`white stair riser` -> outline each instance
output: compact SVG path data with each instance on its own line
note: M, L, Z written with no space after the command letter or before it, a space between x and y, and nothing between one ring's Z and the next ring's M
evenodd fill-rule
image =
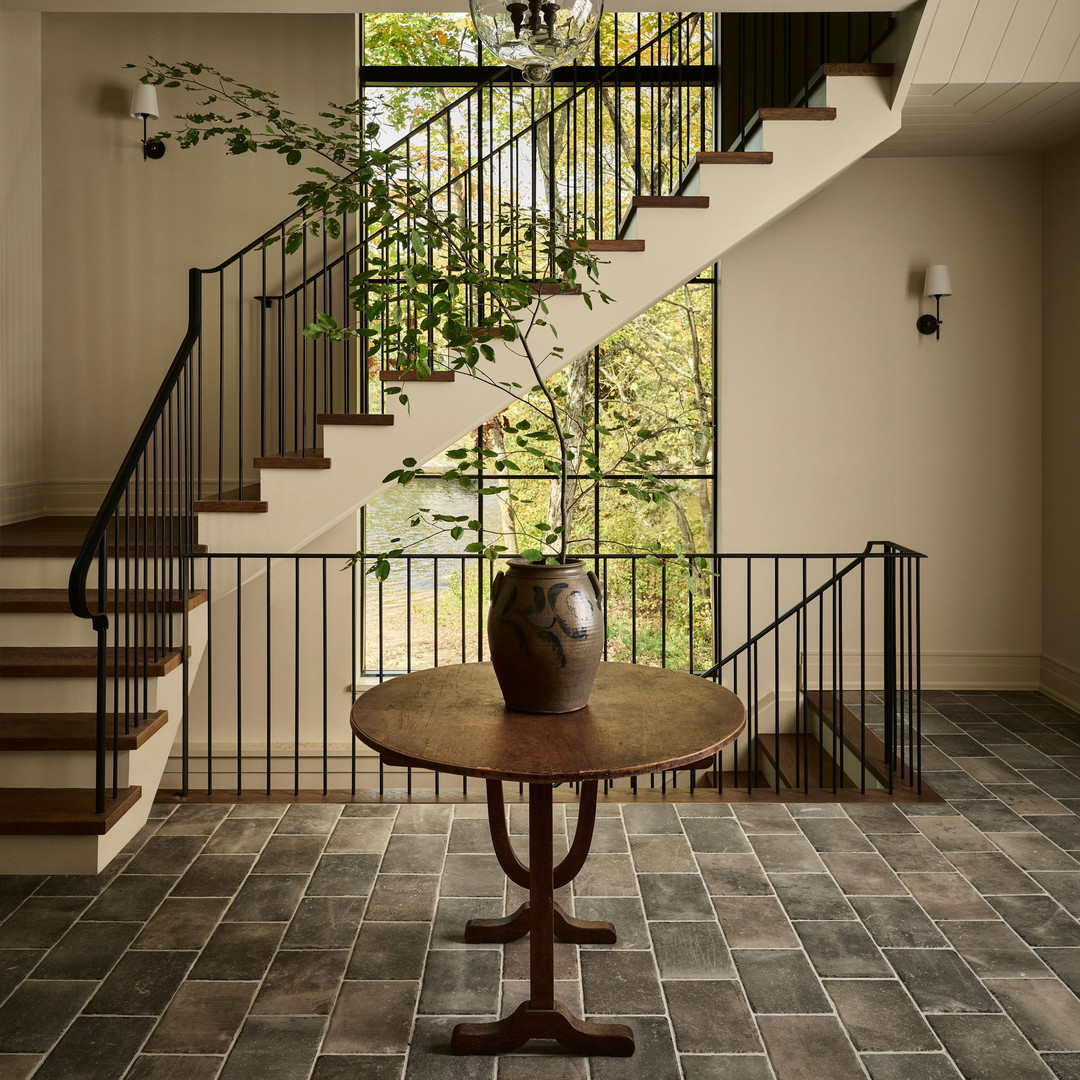
M0 557L0 582L4 588L32 588L67 589L73 560L66 557ZM122 590L127 583L133 590L137 583L140 588L147 582L151 588L179 588L179 559L153 560L123 560L118 564L110 560L108 566L108 585L113 586L118 571ZM96 587L98 566L94 561L88 579L91 595ZM191 587L200 587L202 570L196 560L195 579Z
M0 646L72 646L91 647L97 644L97 636L90 620L80 619L68 613L8 613L0 614ZM153 624L145 628L144 616L133 614L127 617L123 613L109 615L109 645L114 641L113 627L118 630L121 642L127 641L133 644L138 640L139 647L153 642L155 634ZM171 625L174 641L178 641L181 628L179 615L171 614L157 632L167 636Z

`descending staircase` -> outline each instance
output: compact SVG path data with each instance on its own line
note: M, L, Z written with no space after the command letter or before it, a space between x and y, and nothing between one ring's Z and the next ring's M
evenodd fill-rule
M205 642L206 594L195 590L166 596L167 617L185 647L160 650L150 662L137 656L113 659L113 671L136 670L150 677L143 709L118 704L130 717L107 746L116 763L115 796L109 788L104 810L95 810L96 651L89 623L71 616L64 587L71 558L77 551L86 519L44 519L0 529L4 587L0 592L0 687L3 693L0 739L0 873L92 873L104 866L143 824L179 726L188 687L199 665ZM826 65L822 99L806 109L760 109L745 150L699 153L672 196L637 196L616 235L591 244L602 256L601 283L614 302L589 308L575 296L551 295L547 300L563 357L543 365L547 377L824 186L898 129L900 113L891 98L890 71L881 65ZM409 388L410 410L392 402L386 415L320 413L314 451L255 457L259 491L216 492L193 503L202 550L235 553L296 552L370 500L383 486L382 478L406 457L427 461L501 409L506 402L496 388L447 372ZM531 384L523 359L496 340L499 379ZM110 617L139 618L142 601L138 591L111 598ZM782 737L760 748L788 781L790 750ZM161 542L151 536L131 560L162 554ZM540 355L555 343L541 326L531 340Z
M186 606L190 633L187 666L179 647L127 651L108 659L107 670L138 671L148 674L146 701L137 703L115 734L108 724L105 748L117 764L116 793L108 788L103 812L95 808L97 653L90 624L71 615L66 587L68 571L88 526L89 518L46 518L0 527L0 772L0 873L96 873L117 854L145 822L179 726L184 696L184 674L196 671L205 635L201 616L207 597L201 590L182 599L174 590L165 595L165 605L177 621ZM109 595L109 613L120 619L137 617L146 604L141 592L123 590Z

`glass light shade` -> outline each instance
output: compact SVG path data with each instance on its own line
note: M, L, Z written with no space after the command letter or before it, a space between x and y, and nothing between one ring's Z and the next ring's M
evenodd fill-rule
M926 271L924 293L927 297L952 295L952 290L948 265L930 265Z
M521 70L526 81L535 85L547 82L553 69L570 63L588 47L598 28L604 0L470 0L470 13L477 33L485 47L502 63Z
M134 118L159 119L159 114L156 87L152 85L141 83L136 84L132 97L130 109L130 115Z

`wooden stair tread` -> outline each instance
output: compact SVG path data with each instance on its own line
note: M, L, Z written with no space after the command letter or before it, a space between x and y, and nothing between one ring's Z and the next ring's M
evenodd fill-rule
M645 250L645 241L641 239L613 239L597 238L586 241L586 246L589 251L606 252L624 251L631 252L641 252Z
M284 455L274 456L256 457L253 462L254 467L260 469L278 469L323 470L331 468L331 460L325 457L321 449L312 449L304 452L294 451Z
M773 153L769 151L702 151L695 155L696 164L728 164L767 165L773 163Z
M50 646L9 646L0 648L0 677L29 678L97 678L97 647ZM170 649L157 658L148 658L144 664L141 646L129 650L109 648L106 663L107 675L133 675L164 676L181 664L181 649Z
M95 810L95 793L93 789L51 788L14 788L0 789L0 835L104 835L138 802L143 791L140 786L119 789L115 798L106 790L105 812L99 815Z
M430 373L427 377L422 379L417 373L412 371L383 370L379 373L380 381L387 382L452 382L455 378L455 372L448 370L437 370Z
M887 759L885 744L876 734L863 724L860 718L837 698L836 694L828 691L808 690L804 696L808 708L819 714L827 724L834 724L834 718L839 711L843 728L842 738L845 745L857 754L861 753L861 743L865 738L865 758L867 771L876 777L878 781L887 786L891 775L894 788L908 786L909 770L902 777L897 769L892 769ZM924 796L928 799L940 799L936 792L923 779L922 786ZM842 735L837 725L838 739Z
M96 748L96 714L88 712L78 713L0 713L0 751L88 751ZM137 727L132 725L127 733L123 731L123 718L117 745L118 750L135 750L167 723L168 714L165 710L152 715L135 718L140 721ZM114 742L112 718L106 717L106 748L112 751Z
M753 127L756 121L774 120L785 121L830 121L836 119L836 109L832 107L762 107L757 113L749 126Z
M0 589L0 613L70 613L67 589L18 588L14 589ZM118 596L115 590L109 590L106 599L106 608L108 612L144 611L160 602L170 611L179 612L184 608L181 593L177 590L170 590L157 595L142 583L138 590L132 589L130 593L121 590ZM194 590L188 593L187 610L192 610L206 602L208 594L205 590ZM92 587L89 594L91 607L96 606L97 591Z
M663 196L637 195L632 197L632 208L683 208L687 209L702 208L708 208L710 204L710 196Z
M45 516L11 524L0 527L0 557L39 557L72 559L78 554L93 519L88 516ZM114 538L119 530L119 542L121 546L128 544L142 554L167 553L170 547L178 547L184 523L180 518L165 519L151 518L145 521L126 519L120 520L119 527L111 525L107 533L107 537ZM196 553L206 552L205 546L196 544L190 549Z
M327 426L392 426L395 418L393 414L362 414L317 414L316 419L317 424Z
M892 63L825 63L822 67L822 74L828 77L862 76L867 77L890 77L895 69Z
M580 295L583 288L579 285L567 286L560 282L554 281L539 281L533 283L532 288L533 292L538 295Z
M787 733L780 734L770 733L758 735L759 747L774 764L781 777L782 785L788 788L803 790L807 788L832 791L835 761L814 735ZM836 767L836 788L849 788L858 786Z

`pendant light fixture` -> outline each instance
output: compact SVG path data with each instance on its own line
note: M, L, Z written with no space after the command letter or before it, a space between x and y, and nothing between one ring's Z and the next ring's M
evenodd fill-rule
M570 63L586 49L597 32L603 8L602 0L508 0L470 0L470 12L475 29L483 45L502 63L521 70L525 81L532 84L548 83L553 69Z

